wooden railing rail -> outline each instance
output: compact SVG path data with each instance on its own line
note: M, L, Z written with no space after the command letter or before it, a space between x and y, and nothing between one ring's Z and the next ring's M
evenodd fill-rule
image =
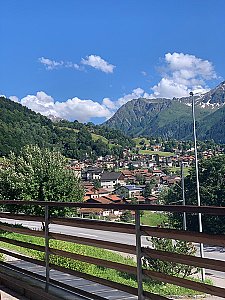
M142 248L140 236L151 236L202 243L221 246L225 247L225 236L179 230L138 225L140 222L140 210L175 212L200 213L221 216L225 216L225 207L209 207L205 206L199 207L194 206L154 205L108 204L110 205L77 203L53 202L42 202L20 201L9 200L5 201L0 201L0 204L27 205L39 205L45 207L45 217L34 216L30 216L22 214L12 214L5 212L0 212L0 218L12 219L17 220L42 222L46 231L8 226L5 224L0 224L0 230L39 237L45 239L45 246L42 246L11 239L4 236L0 237L0 241L29 249L40 251L45 254L45 262L0 248L0 252L27 261L41 265L46 267L46 292L51 281L49 269L55 269L84 278L137 295L139 300L146 299L164 300L168 298L143 291L142 281L142 277L149 277L152 279L169 283L221 297L225 297L225 289L218 287L149 270L143 268L141 262L141 257L148 257L188 265L225 272L225 262L222 261L166 252L143 247ZM76 218L61 218L51 217L51 206L58 207L80 207L110 209L129 210L135 211L135 224L118 223ZM134 288L89 275L50 263L51 254L72 259L132 274L137 276L138 288ZM52 248L50 245L50 240L59 240L82 244L126 253L136 255L137 259L137 267L114 262L103 259L78 254ZM49 232L49 225L51 224L87 228L98 230L122 233L136 234L136 246L80 237L65 234Z
M58 207L66 207L89 208L95 208L129 210L145 210L156 211L177 212L198 213L214 215L225 215L225 207L209 206L181 205L160 205L138 204L105 204L89 203L67 202L43 201L33 201L11 200L0 200L0 205L10 204L15 205L30 205L41 206L45 207L47 204L50 208L51 206Z

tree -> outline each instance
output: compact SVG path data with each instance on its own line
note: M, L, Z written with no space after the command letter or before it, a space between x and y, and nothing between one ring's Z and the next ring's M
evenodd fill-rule
M94 178L93 183L95 189L100 189L101 187L101 183L99 179L95 179Z
M151 179L151 180L150 182L146 182L145 188L143 194L144 197L146 198L150 196L152 192L152 188L154 187L156 183L155 179Z
M201 205L212 206L219 206L224 207L225 205L225 155L219 155L221 156L216 156L209 159L200 161L199 166L199 175L200 189ZM216 216L203 214L202 217L203 228L203 232L221 234L225 233L225 216ZM186 178L185 176L185 196L187 205L197 205L196 178L195 168L193 166ZM182 192L181 185L176 184L173 187L169 189L167 194L165 194L164 200L165 204L169 204L172 202L176 202L182 199ZM187 227L189 230L198 231L198 215L187 214ZM182 214L174 214L169 217L173 226L178 228L182 228Z
M124 211L120 218L120 221L125 222L132 222L133 221L133 217L131 212L129 211Z
M197 273L199 271L195 267L168 261L164 261L162 260L149 257L143 257L143 266L148 269L163 273L169 275L182 277L184 278L193 274ZM165 251L175 253L195 256L196 252L196 249L192 243L184 241L178 240L173 241L172 239L161 238L155 237L150 238L153 249L161 251Z
M141 174L137 174L136 177L136 181L140 184L145 184L145 177Z
M129 163L128 166L128 170L131 171L135 170L135 168L132 163Z
M51 151L48 149L41 149L37 146L25 146L18 155L11 153L8 160L0 170L0 197L4 200L8 200L45 201L78 202L82 201L84 193L79 181L71 170L66 167L67 162L64 156L62 156L58 151ZM6 208L11 211L18 211L36 215L43 214L44 211L43 207L35 206L25 206L11 205ZM57 216L55 215L63 216L72 213L72 209L60 207L58 208L51 208L51 215Z

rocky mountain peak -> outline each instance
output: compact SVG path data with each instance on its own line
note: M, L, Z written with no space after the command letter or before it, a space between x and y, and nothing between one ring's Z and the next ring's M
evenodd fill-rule
M224 105L225 103L225 81L224 81L221 83L215 88L211 90L202 96L201 101L203 105L206 104L204 105L212 106L212 108L218 108Z

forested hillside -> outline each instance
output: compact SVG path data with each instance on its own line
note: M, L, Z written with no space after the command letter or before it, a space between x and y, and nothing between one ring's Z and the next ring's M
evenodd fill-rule
M192 133L192 112L191 107L180 102L168 99L141 99L143 98L130 101L121 107L112 118L108 120L104 125L121 130L125 133L134 137L141 136L160 136L166 138L185 139L189 139ZM198 107L196 109L196 116L201 119L209 114L209 110L204 110Z
M0 97L0 156L8 155L10 151L18 152L22 146L29 144L36 144L41 147L57 148L67 157L81 159L88 158L94 158L100 155L112 154L121 155L123 147L129 147L133 145L132 140L117 130L99 126L95 126L93 123L83 124L76 121L72 122L66 121L62 121L54 123L48 118L36 113L21 105L3 97Z
M151 136L169 138L174 138L179 140L190 139L192 136L193 127L192 114L192 96L188 97L169 99L162 98L150 99L141 98L132 100L123 105L110 119L106 121L104 125L123 131L124 133L134 137L143 136ZM194 95L197 134L198 140L212 139L218 143L225 143L225 80L215 88L203 95Z

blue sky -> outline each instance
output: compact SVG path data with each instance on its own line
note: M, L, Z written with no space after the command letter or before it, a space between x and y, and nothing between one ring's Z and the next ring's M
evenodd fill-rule
M204 92L208 89L214 87L225 78L225 0L199 0L78 0L41 0L37 1L23 0L2 0L0 4L1 15L0 24L1 47L0 64L0 93L32 109L45 115L51 114L72 120L77 119L83 122L92 121L99 123L110 117L120 106L133 98L144 97L179 97L188 95L191 90L198 92Z

